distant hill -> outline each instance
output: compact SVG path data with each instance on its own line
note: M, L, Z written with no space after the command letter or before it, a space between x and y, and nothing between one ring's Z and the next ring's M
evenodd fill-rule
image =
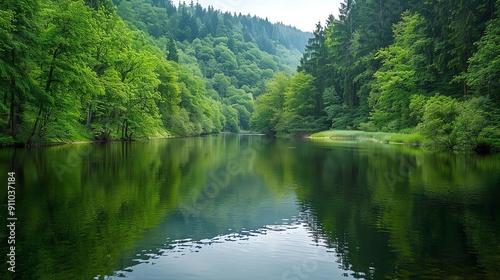
M236 131L238 127L245 130L249 128L249 118L253 110L253 99L263 93L268 79L272 78L277 71L294 73L307 43L312 34L280 23L272 24L268 20L254 16L222 12L211 7L203 7L197 3L186 4L181 2L177 8L171 1L157 0L114 0L118 14L131 28L136 28L149 34L155 40L155 44L178 62L192 74L204 78L208 95L238 111L238 123L226 128L226 130Z
M217 37L225 37L239 39L243 38L244 42L256 43L260 50L273 54L277 54L277 49L280 45L290 50L297 50L302 53L312 33L300 31L296 28L279 23L271 23L267 20L254 16L225 12L214 10L213 6L203 7L197 3L186 4L182 2L177 8L171 1L165 0L113 0L114 4L118 7L118 13L124 20L133 24L139 29L145 31L155 38L172 38L180 42L184 41L191 42L195 39L203 39L208 36Z

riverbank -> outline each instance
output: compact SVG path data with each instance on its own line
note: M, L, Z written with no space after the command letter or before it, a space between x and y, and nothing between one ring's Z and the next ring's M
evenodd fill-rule
M311 139L328 139L351 140L355 140L372 141L387 144L394 144L414 146L421 146L425 142L425 138L421 135L416 133L410 134L395 133L373 132L358 131L348 130L329 130L331 131L326 131L315 133L307 137Z
M101 140L87 140L65 141L57 141L49 142L51 141L43 142L36 142L29 144L21 142L16 142L10 141L0 142L0 148L8 148L31 147L35 147L54 146L65 145L84 144L101 143L124 142L149 141L147 140L164 139L176 138L189 137L194 137L192 136L175 136L167 135L169 136L154 137L150 137L128 140L119 139Z
M0 138L0 148L11 148L33 146L52 146L65 145L82 144L101 143L124 142L132 142L154 140L161 139L184 138L196 137L208 135L212 134L205 134L203 135L196 135L180 136L172 135L152 137L147 137L129 140L120 139L100 140L87 140L81 139L73 141L58 141L36 142L29 144L21 142L15 142L7 138ZM251 135L257 135L261 136L266 135L261 133L250 131L242 131L238 133L228 132L221 132L218 134L228 134Z

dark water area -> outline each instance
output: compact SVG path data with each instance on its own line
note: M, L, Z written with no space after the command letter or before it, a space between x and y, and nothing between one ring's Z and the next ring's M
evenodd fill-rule
M2 184L0 218L5 225L0 232L1 259L4 264L0 274L1 279L346 279L498 279L500 272L500 155L483 156L436 152L415 148L361 142L291 139L271 139L261 136L224 134L195 138L158 140L142 142L74 145L0 150L0 180ZM15 273L8 272L11 249L9 222L15 216ZM9 215L8 177L8 172L15 172L15 212Z

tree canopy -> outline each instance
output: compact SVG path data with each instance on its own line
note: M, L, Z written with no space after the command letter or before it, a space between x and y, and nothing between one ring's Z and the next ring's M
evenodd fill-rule
M308 42L296 75L292 80L310 75L309 100L304 100L279 123L271 122L278 108L273 108L273 102L263 105L256 105L259 109L253 117L253 128L267 132L294 134L306 131L333 129L354 129L393 132L417 132L427 136L431 143L444 145L453 149L466 150L498 142L500 97L500 76L499 27L500 1L424 1L420 0L402 1L357 1L345 0L341 5L338 17L330 16L326 22L326 27L319 24ZM304 114L300 109L314 99L316 108ZM298 119L309 124L290 131ZM296 95L303 91L290 85L287 90L297 90ZM261 119L264 115L270 118L267 122ZM268 87L275 87L274 82L269 82ZM287 102L283 105L286 112Z
M0 99L0 144L56 142L90 140L134 139L172 135L186 136L231 131L248 130L255 98L265 90L266 81L280 71L293 73L309 34L282 24L273 24L266 20L255 17L224 13L210 7L204 8L199 5L181 3L175 7L171 1L131 0L110 0L88 1L79 0L21 1L6 1L0 2Z
M328 129L355 129L394 132L418 132L428 137L431 143L440 143L454 149L466 149L499 143L500 119L499 23L500 1L427 1L419 0L397 1L343 0L337 17L331 15L324 26L318 23L313 33L302 32L292 27L253 16L219 11L199 4L156 0L84 0L17 1L7 0L0 3L0 140L1 144L121 139L125 140L172 135L196 135L226 131L254 130L272 134L298 134Z

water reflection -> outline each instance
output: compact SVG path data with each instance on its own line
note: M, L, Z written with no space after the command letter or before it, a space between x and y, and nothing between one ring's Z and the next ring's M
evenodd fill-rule
M318 238L318 230L314 225L314 217L311 213L301 212L298 216L294 216L289 219L283 219L281 224L268 225L255 230L240 230L227 234L199 240L188 239L169 240L158 249L145 249L136 255L134 260L135 264L115 272L113 276L108 276L104 279L119 279L123 278L142 279L209 279L331 279L332 275L344 275L342 279L355 279L347 272L342 270L336 263L337 257L334 250L329 250L324 238Z
M361 143L352 143L353 147L345 149L343 143L318 143L310 146L308 153L296 153L295 162L315 162L315 168L299 168L293 165L288 166L302 184L311 187L298 190L297 194L302 203L314 209L332 247L342 254L342 267L369 275L375 267L373 279L382 279L386 277L401 279L420 278L441 279L451 277L458 279L494 279L499 272L499 209L497 201L500 183L499 156L481 157L470 155L438 154L405 147L394 147ZM472 236L486 234L490 234L488 238L480 239Z
M360 142L341 142L273 139L257 136L220 135L207 137L99 145L75 145L45 148L0 150L0 170L16 171L18 216L21 221L17 235L18 279L115 279L125 277L132 279L362 279L494 279L500 272L500 205L496 202L500 196L500 156L479 156L432 152L419 149ZM1 250L6 250L6 229L2 228ZM2 205L6 204L6 193L2 193ZM0 218L6 218L3 210Z

